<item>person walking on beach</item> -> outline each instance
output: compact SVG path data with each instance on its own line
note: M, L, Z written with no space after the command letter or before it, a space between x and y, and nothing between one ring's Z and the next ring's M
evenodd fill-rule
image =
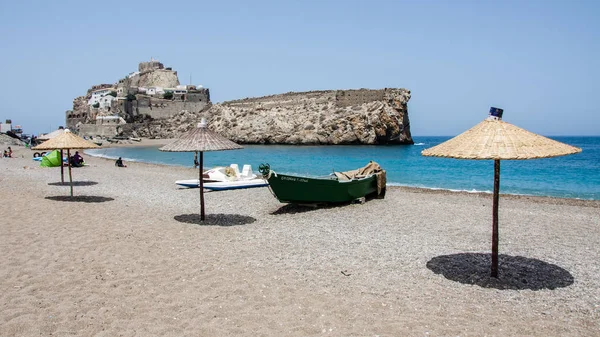
M197 151L194 155L194 168L200 167L199 166L198 158L197 153Z
M121 157L120 157L116 160L115 165L115 166L120 167L128 167L125 165L124 164Z

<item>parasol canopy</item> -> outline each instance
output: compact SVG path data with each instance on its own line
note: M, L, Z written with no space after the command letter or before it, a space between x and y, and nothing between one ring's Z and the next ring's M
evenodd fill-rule
M159 151L176 152L199 152L214 151L229 150L242 149L243 147L234 142L207 128L206 121L203 119L197 126L182 136L177 140L160 148Z
M99 148L99 146L80 137L74 134L67 129L65 129L62 133L32 148L32 150L43 150L66 149L68 150L73 149L84 149Z
M72 149L83 149L98 148L99 146L84 139L72 133L68 129L64 129L64 132L62 132L58 135L32 148L32 150L50 150L59 149L61 150L66 149L67 151L69 172L70 184L70 191L72 197L73 195L73 188L71 168L70 151Z
M578 153L581 149L541 136L518 127L492 116L459 135L434 147L422 151L422 155L427 156L444 157L460 159L469 159L520 160L552 157Z
M208 151L216 151L242 149L243 147L213 131L208 129L204 117L201 122L194 128L175 141L160 148L159 151L174 152L193 152L200 153L199 168L200 199L201 213L201 220L204 221L205 217L204 207L203 186L203 179L202 175L203 171L203 152Z
M491 277L498 277L498 214L500 171L500 160L520 160L553 157L579 153L581 149L538 135L503 121L502 120L503 109L491 107L488 118L461 134L445 142L431 148L422 151L423 156L445 157L459 159L474 159L478 160L493 159L494 163L493 226L492 241L492 258Z

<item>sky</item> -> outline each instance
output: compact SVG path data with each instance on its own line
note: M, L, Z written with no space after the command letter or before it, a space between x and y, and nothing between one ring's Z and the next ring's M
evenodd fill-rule
M212 103L296 91L397 87L410 90L412 97L408 104L412 136L457 135L485 119L491 106L503 108L505 121L542 135L600 135L600 111L597 99L600 86L600 1L523 0L519 1L456 0L386 1L381 0L177 1L16 1L0 0L0 98L0 121L10 119L30 135L49 132L65 124L65 111L71 109L74 98L85 95L91 85L115 82L137 69L139 62L156 59L177 71L182 84L202 85L210 89Z

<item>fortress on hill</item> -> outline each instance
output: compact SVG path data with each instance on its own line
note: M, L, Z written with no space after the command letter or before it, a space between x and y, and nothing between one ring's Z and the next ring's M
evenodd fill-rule
M147 62L141 62L138 67L138 71L129 74L114 84L99 84L88 89L86 95L75 98L73 102L73 109L66 112L66 124L68 128L75 130L81 135L111 137L117 135L121 126L141 120L168 119L183 111L201 111L211 106L209 89L191 85L180 85L176 71L171 68L165 68L163 64L155 60Z
M181 85L177 76L177 72L155 60L139 63L138 70L129 74L114 84L98 84L89 89L85 96L74 98L73 109L66 112L66 126L81 136L108 137L120 136L158 138L175 138L195 127L202 118L206 118L209 128L238 143L255 144L412 144L407 104L411 94L409 90L397 88L312 91L306 92L292 92L255 98L247 98L214 104L210 103L210 89L192 85Z

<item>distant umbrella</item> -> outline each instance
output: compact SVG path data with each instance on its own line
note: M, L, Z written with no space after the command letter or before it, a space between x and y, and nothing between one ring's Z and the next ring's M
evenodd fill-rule
M46 134L37 137L38 140L43 140L43 141L51 139L63 133L65 130L64 128L60 127L60 128L56 130Z
M492 256L491 277L498 277L498 214L500 171L500 160L520 160L553 157L579 153L581 149L541 136L502 121L503 110L492 107L488 118L465 132L445 142L431 148L422 151L422 156L430 156L463 159L476 159L480 160L489 159L494 160L493 224L492 243Z
M203 222L205 218L203 189L203 179L202 175L203 171L203 152L208 151L216 151L242 149L243 147L211 130L207 128L206 122L203 118L200 124L198 123L197 127L193 129L174 142L164 146L159 149L160 151L175 152L194 152L199 155L199 181L200 193L201 219Z
M99 148L96 144L90 142L72 133L67 128L62 133L32 148L34 150L52 150L57 149L61 150L61 155L63 150L66 149L67 151L69 172L70 184L70 195L73 196L73 186L71 169L70 152L71 149L82 149ZM62 155L61 156L62 161Z

